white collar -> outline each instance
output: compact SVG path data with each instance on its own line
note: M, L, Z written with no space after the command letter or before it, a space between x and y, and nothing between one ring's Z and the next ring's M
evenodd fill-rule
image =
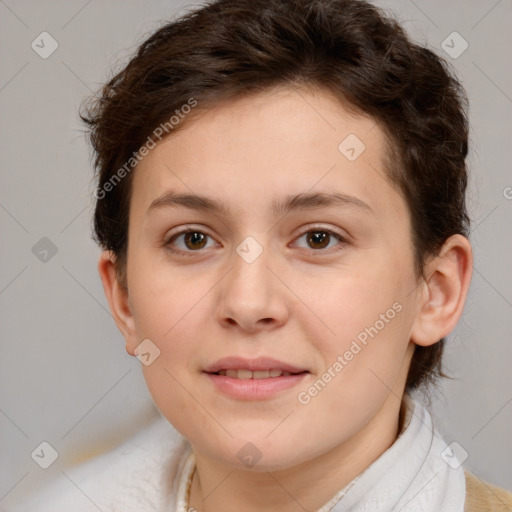
M462 466L452 469L456 464L448 465L441 455L448 447L433 425L431 416L425 407L405 393L402 402L404 412L401 431L392 446L388 449L364 471L337 493L317 512L387 512L391 511L410 512L414 511L431 512L463 512L465 497L465 480ZM181 471L176 494L175 512L187 512L191 482L195 468L195 458L190 448L184 452L180 466Z

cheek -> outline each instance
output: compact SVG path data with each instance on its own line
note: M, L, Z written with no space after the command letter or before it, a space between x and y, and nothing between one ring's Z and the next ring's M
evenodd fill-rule
M408 294L413 283L403 277L389 272L387 264L378 268L374 265L371 269L345 276L318 291L312 286L310 294L314 301L314 306L328 329L323 328L321 337L318 330L310 335L314 337L323 367L319 369L329 380L334 373L336 383L328 388L339 389L328 397L340 405L347 400L353 404L349 408L358 406L351 397L357 396L365 400L364 393L373 393L377 385L385 391L385 387L379 379L386 383L393 383L404 371L403 362L409 343L409 335L413 319L410 306L412 294Z
M197 402L190 398L195 394L191 380L193 373L197 371L197 361L198 347L204 337L203 321L199 317L205 314L206 301L200 301L205 292L184 292L188 287L179 283L171 289L160 284L149 291L149 287L141 290L134 307L137 313L136 329L141 339L148 338L158 347L159 356L148 366L142 365L143 374L149 391L160 412L184 435L190 435L190 422L192 417L197 428L208 428L207 420Z
M185 329L194 325L194 319L204 308L204 300L215 281L207 272L192 272L185 268L175 267L160 254L156 257L148 251L148 254L134 254L132 261L132 278L130 284L130 290L136 321L136 327L140 336L157 339L162 345L162 349L171 344L176 351L188 345L187 340L190 336L190 329Z
M384 325L388 331L389 325L397 323L393 321L398 315L398 310L403 303L405 295L404 291L407 287L403 278L393 278L384 268L381 272L373 268L366 271L342 274L339 278L326 281L319 286L318 283L310 283L308 294L308 302L313 310L319 312L318 316L325 320L325 324L329 329L331 339L336 338L346 340L354 338L360 333L373 326L377 322L377 328L382 332ZM400 304L393 307L396 302Z
M338 432L349 438L354 435L375 416L394 387L407 374L407 355L409 321L408 314L401 303L383 301L383 309L376 303L370 308L367 302L353 300L346 310L338 313L337 317L332 316L332 326L336 334L322 339L318 346L321 356L322 366L308 385L301 389L298 397L304 421L323 424L328 420L330 427L329 432Z
M150 365L142 365L145 380L155 402L165 416L179 422L180 417L176 415L176 411L186 412L191 406L190 397L185 391L190 372L195 371L194 363L197 359L197 346L204 334L201 327L204 323L198 318L206 313L204 297L208 290L208 286L199 282L181 279L177 276L173 279L163 276L157 270L145 272L139 267L140 276L144 276L144 279L134 278L131 289L136 331L139 340L149 339L155 346L155 350L158 355Z

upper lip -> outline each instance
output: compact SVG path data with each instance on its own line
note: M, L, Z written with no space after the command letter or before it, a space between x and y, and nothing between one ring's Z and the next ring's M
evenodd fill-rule
M238 369L245 369L253 371L260 371L276 369L291 373L300 373L308 370L268 357L261 357L253 359L249 359L241 357L232 356L220 359L203 370L208 373L214 373L221 370Z

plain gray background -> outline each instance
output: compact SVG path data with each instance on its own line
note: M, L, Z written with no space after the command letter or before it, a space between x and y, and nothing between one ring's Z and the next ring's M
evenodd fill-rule
M46 1L0 0L1 67L0 82L1 167L0 220L2 237L0 279L1 334L0 403L1 458L0 509L5 510L53 478L64 478L62 470L116 445L148 423L156 415L137 360L125 354L124 342L108 311L96 265L100 250L90 238L93 188L90 153L77 112L81 101L109 77L111 67L118 69L141 40L163 22L187 11L191 2L163 1ZM392 9L416 40L427 44L452 63L467 89L471 104L471 181L468 201L473 225L471 237L475 255L474 275L463 318L450 338L446 352L446 368L456 379L442 381L432 403L435 420L447 443L456 441L469 453L464 465L483 479L512 490L512 371L512 307L512 231L511 127L512 97L510 56L512 21L511 0L433 1L389 0L377 4ZM43 441L50 442L60 456L46 471L33 462L31 453ZM47 32L59 43L56 51L44 60L30 46L40 33ZM441 47L445 38L456 52L465 43L452 33L456 31L469 46L458 58L449 57ZM41 262L41 238L47 237L56 248Z

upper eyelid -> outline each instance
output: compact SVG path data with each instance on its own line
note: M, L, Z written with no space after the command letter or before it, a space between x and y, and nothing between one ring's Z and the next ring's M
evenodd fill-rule
M339 228L337 229L320 225L310 225L312 226L307 226L296 229L296 237L301 236L309 232L315 231L323 231L331 233L336 235L344 239L349 238L349 234Z
M190 232L197 232L205 234L211 238L214 239L215 237L209 233L206 229L187 225L177 231L172 233L173 234L166 234L164 237L164 241L165 239L166 243L170 242L173 238L183 235Z

